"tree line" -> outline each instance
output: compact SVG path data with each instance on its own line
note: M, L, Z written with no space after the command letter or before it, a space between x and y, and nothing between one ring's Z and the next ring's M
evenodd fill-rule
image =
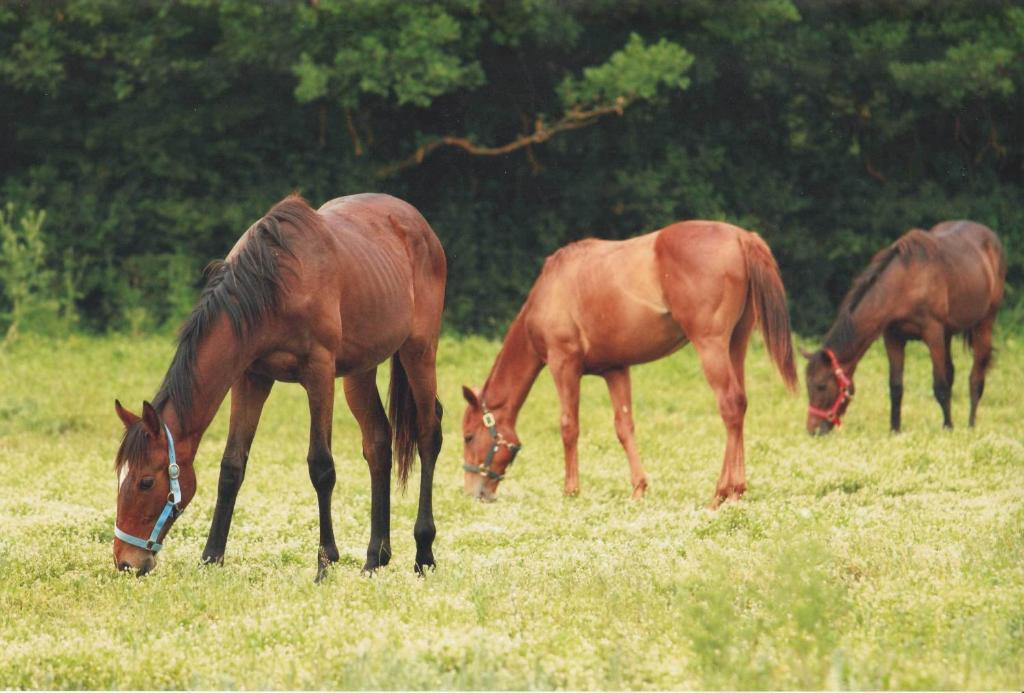
M10 0L0 5L0 327L23 321L90 329L155 329L180 321L196 296L204 264L227 253L236 238L275 201L296 190L316 205L341 194L381 190L409 200L423 212L444 243L450 261L446 325L459 331L500 332L517 309L547 253L581 237L624 238L686 218L723 219L762 233L780 261L796 328L811 334L827 325L852 278L876 250L906 230L953 218L973 218L1000 232L1009 255L1010 309L1020 311L1024 233L1024 5L1006 0L737 0L733 1L409 0L192 0L136 2L125 0Z

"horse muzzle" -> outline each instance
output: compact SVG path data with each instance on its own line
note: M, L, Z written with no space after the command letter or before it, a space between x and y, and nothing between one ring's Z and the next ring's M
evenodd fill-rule
M134 573L137 577L141 577L153 571L157 564L156 556L152 553L136 549L132 547L124 547L119 556L115 548L114 562L116 569L120 572Z
M473 499L485 502L493 502L496 500L497 488L497 482L490 480L479 474L467 472L465 475L464 488L464 492Z

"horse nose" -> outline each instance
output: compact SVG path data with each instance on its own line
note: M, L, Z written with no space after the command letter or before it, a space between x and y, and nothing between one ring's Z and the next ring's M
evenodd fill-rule
M148 573L154 568L156 564L155 560L149 555L137 569L137 576L142 577Z
M139 565L135 565L125 559L117 562L116 566L119 571L124 572L135 573L136 577L141 577L152 571L156 565L156 560L152 555L148 555L143 559Z

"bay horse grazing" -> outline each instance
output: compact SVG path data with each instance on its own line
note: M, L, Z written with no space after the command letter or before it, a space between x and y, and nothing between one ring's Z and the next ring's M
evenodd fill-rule
M744 382L744 358L753 324L759 319L770 355L791 391L796 380L784 287L771 251L758 234L715 221L686 221L626 241L584 240L568 245L550 256L508 332L486 382L479 391L462 388L468 406L463 417L465 492L490 501L520 446L514 424L534 381L545 364L550 368L561 403L561 429L565 458L565 494L577 494L579 487L577 450L580 379L586 373L605 378L614 411L615 429L629 461L634 499L643 497L648 482L634 439L629 366L665 357L691 341L697 351L708 383L714 391L727 434L724 461L712 505L741 496L746 488L742 426L747 405Z
M331 497L336 479L331 443L335 377L343 377L345 398L359 425L371 483L371 530L364 571L388 564L390 557L390 486L393 445L399 483L404 485L417 447L421 462L419 510L414 529L417 571L433 564L432 544L435 534L431 500L433 470L441 444L441 408L436 398L435 362L446 278L446 262L442 247L425 219L411 205L385 194L362 194L331 200L315 211L299 196L290 196L274 206L244 233L224 261L214 265L197 305L183 325L175 355L153 403L144 402L141 418L114 404L126 428L115 462L120 478L113 549L116 568L144 574L156 566L155 555L175 518L189 504L197 488L193 463L201 438L230 388L232 394L228 438L221 465L216 506L202 559L213 564L222 562L233 512L260 414L274 381L297 382L307 391L311 419L307 469L318 500L320 528L317 579L339 558L331 520ZM391 357L390 424L374 381L378 364Z
M928 231L913 229L876 254L868 266L856 279L839 308L837 319L826 335L822 349L807 354L806 379L809 407L806 426L809 433L826 433L839 424L853 394L853 375L859 361L879 334L883 337L890 368L891 431L900 431L905 343L920 338L929 348L932 363L934 395L942 410L944 427L952 428L950 401L954 372L950 351L952 336L962 334L973 352L973 365L970 375L970 426L974 426L992 353L992 331L1003 294L1006 265L1000 240L990 228L970 221L946 221Z

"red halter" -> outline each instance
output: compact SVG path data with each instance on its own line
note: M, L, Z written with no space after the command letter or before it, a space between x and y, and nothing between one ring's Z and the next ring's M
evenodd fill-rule
M824 352L829 358L839 391L831 407L825 410L810 406L808 408L809 413L822 418L834 424L837 428L841 426L839 411L841 407L853 397L850 387L852 382L840 365L832 349L825 348Z

